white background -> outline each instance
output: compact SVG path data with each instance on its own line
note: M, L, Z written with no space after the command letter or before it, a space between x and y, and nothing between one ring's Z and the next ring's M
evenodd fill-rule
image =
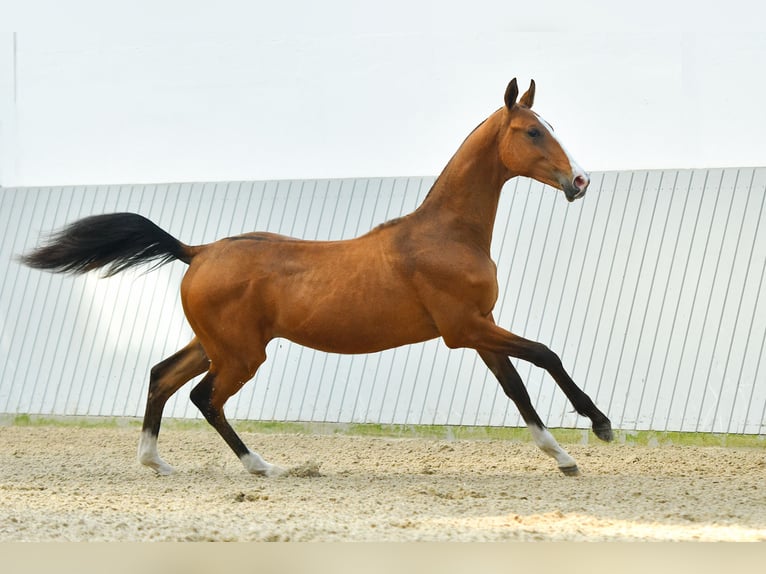
M678 2L653 0L630 3L596 0L420 2L414 0L301 2L141 0L126 2L0 0L0 185L8 186L220 180L423 175L437 175L467 133L501 104L506 82L516 75L524 87L532 76L538 83L537 110L550 121L579 162L588 170L765 165L766 4L756 0Z

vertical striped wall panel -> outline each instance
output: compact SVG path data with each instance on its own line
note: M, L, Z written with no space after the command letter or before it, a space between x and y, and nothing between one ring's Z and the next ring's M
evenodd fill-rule
M764 274L766 270L766 168L618 172L596 173L586 198L569 205L560 193L522 177L506 184L497 217L493 247L501 290L495 313L498 323L523 336L544 342L559 354L574 378L620 428L764 434L766 419L766 301ZM178 286L186 266L177 262L151 272L133 271L108 279L52 275L24 268L12 258L38 243L42 235L74 219L99 212L134 211L147 216L186 243L200 243L250 230L267 230L310 239L352 238L384 221L413 210L426 194L434 178L366 179L0 189L0 401L0 413L140 416L143 411L149 368L192 338L178 301ZM277 339L267 349L269 358L252 381L226 405L229 417L266 420L517 426L523 422L474 351L448 350L439 340L369 355L341 356L317 352ZM550 426L583 427L589 422L576 415L548 375L534 366L515 362L542 417ZM189 384L167 404L167 416L198 417L188 398Z

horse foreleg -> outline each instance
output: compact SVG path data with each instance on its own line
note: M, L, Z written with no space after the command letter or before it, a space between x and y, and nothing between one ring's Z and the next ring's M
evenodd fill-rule
M577 413L590 419L592 423L592 430L597 437L606 442L613 440L613 433L610 421L605 414L598 409L589 396L576 385L564 368L559 357L545 345L524 339L511 333L507 333L504 337L503 345L510 355L532 363L537 366L546 370L565 394Z
M151 371L147 401L141 436L138 448L138 458L141 463L151 468L161 475L171 474L174 470L158 455L157 440L161 424L162 414L167 400L183 385L194 377L205 372L209 367L209 360L196 338L185 347L173 355L154 366Z
M473 317L467 321L453 321L446 324L446 328L441 330L446 344L451 347L469 347L481 352L488 352L518 358L545 369L563 391L577 412L591 420L593 433L601 440L612 441L613 435L610 420L595 405L588 395L575 384L564 368L558 356L543 344L525 339L496 325L490 314L484 317Z
M253 474L265 476L277 476L284 473L283 469L267 462L256 452L252 451L246 446L225 418L223 407L228 398L237 392L252 376L243 373L238 375L227 371L216 371L214 366L198 385L192 390L191 397L192 402L199 408L205 418L216 430L238 457L247 471Z
M555 459L559 468L566 476L577 476L579 472L576 462L559 444L547 429L535 410L521 378L507 356L500 354L479 351L479 354L498 380L506 395L515 403L537 446L544 452Z

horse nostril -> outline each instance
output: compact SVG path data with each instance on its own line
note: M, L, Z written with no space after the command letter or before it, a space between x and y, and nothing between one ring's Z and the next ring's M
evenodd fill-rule
M574 178L573 183L576 188L581 191L585 190L589 184L589 178L584 175L578 175Z

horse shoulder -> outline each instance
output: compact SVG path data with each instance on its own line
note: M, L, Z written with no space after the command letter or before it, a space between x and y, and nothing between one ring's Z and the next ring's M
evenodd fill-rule
M393 257L401 273L421 295L424 305L429 306L429 299L436 297L447 300L452 299L463 301L466 305L479 308L488 313L493 308L498 296L497 271L495 263L485 251L471 244L436 234L408 233L403 229L392 242Z

